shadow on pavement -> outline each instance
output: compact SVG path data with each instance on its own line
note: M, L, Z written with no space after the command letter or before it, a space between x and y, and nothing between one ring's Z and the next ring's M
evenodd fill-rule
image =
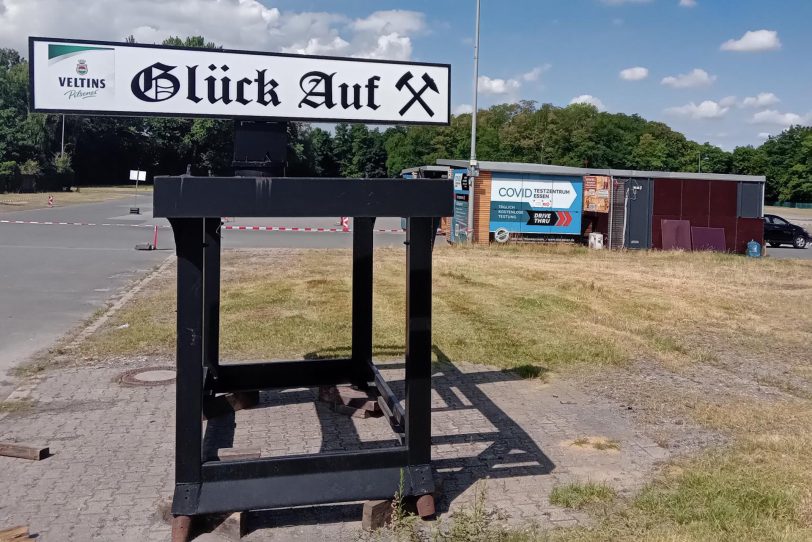
M475 372L462 372L435 344L433 351L438 361L433 364L432 386L435 393L432 404L432 464L441 489L436 503L438 513L447 512L451 503L480 480L546 475L556 467L529 434L506 413L480 388L484 385L515 381L544 374L545 369L534 366L519 367L515 372L494 370ZM283 391L262 391L259 408L271 405L280 406L314 402L322 436L321 452L370 449L397 445L397 439L363 440L356 429L366 422L333 412L323 403L317 401L318 388ZM357 503L250 512L248 530L287 526L358 521L361 517L361 505ZM230 448L234 443L235 418L232 414L211 420L207 425L204 440L204 456L215 460L218 448ZM396 395L404 397L403 362L377 364ZM310 353L305 359L322 359L343 355L350 351L348 347ZM402 346L375 347L376 356L402 356ZM402 376L392 379L393 371Z

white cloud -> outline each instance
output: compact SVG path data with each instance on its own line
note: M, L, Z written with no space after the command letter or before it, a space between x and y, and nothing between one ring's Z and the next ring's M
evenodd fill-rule
M493 78L489 76L482 75L478 77L478 93L485 95L502 96L508 101L518 101L521 89L524 83L534 83L539 81L542 75L552 67L550 63L545 65L537 66L526 72L510 78Z
M717 76L708 74L705 70L697 68L686 74L680 74L676 76L669 76L664 78L661 82L661 84L675 88L693 88L697 87L708 86L717 80Z
M595 106L599 111L603 111L606 109L604 103L598 98L591 95L582 95L573 98L570 102L570 104L586 104Z
M770 138L772 134L768 132L760 132L758 135L759 138L765 140Z
M469 114L473 112L473 108L471 104L460 104L453 109L453 114L456 115L465 114Z
M522 85L518 80L514 79L491 78L487 76L479 76L478 81L478 89L481 94L499 95L517 92Z
M649 74L649 70L644 67L634 67L625 69L620 72L620 78L627 81L638 81L643 80L647 78Z
M784 127L789 127L795 125L806 125L812 123L812 114L804 116L794 113L782 113L776 110L766 110L754 114L751 122L757 124L774 125Z
M529 71L521 75L521 80L528 82L535 82L539 80L542 74L549 70L552 66L549 64L543 64L545 65L535 67Z
M697 1L695 0L680 0L679 5L681 7L693 8L697 5Z
M754 97L748 97L744 99L741 105L746 108L755 108L768 107L780 103L780 99L773 93L761 93Z
M99 39L119 41L132 34L139 43L159 43L169 36L203 35L207 40L229 48L331 55L335 54L370 58L409 59L412 53L412 37L423 32L426 27L425 16L420 12L401 10L376 11L355 20L339 13L317 12L289 12L267 7L258 0L136 0L114 2L105 0L0 0L0 46L26 50L27 35L49 35L70 38Z
M724 107L732 107L736 105L737 103L737 97L735 96L728 96L723 98L719 101L719 105L720 105Z
M692 118L697 120L716 119L722 118L729 112L730 108L711 100L707 100L697 104L693 102L686 105L677 107L673 107L666 109L666 113L678 116L683 116Z
M746 52L750 52L773 51L781 49L782 45L777 32L772 30L758 30L756 31L747 31L739 40L733 39L729 40L721 45L721 50L725 51Z

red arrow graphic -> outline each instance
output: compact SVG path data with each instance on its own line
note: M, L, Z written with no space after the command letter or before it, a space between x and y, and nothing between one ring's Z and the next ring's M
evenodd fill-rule
M564 211L558 211L557 214L558 219L556 223L556 227L566 227L570 225L572 221L572 216L570 212Z

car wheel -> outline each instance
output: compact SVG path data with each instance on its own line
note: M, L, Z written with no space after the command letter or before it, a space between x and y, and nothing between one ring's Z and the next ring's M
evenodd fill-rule
M775 248L780 246L780 243L774 242L769 242L770 247L771 247Z
M793 245L796 249L802 249L806 247L807 241L806 237L801 235L799 235L795 237Z

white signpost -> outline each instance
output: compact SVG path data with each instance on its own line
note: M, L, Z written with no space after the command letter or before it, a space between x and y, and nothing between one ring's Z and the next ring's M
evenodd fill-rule
M146 181L146 171L140 170L129 170L129 177L131 181L135 181L135 189L134 206L130 208L130 214L140 214L140 209L137 203L137 196L138 182Z
M343 121L382 124L450 124L450 65L191 48L30 37L29 42L31 109L39 112L149 116L214 117L339 122Z
M136 181L136 188L138 181L146 181L146 171L140 170L130 170L129 177L130 181Z

